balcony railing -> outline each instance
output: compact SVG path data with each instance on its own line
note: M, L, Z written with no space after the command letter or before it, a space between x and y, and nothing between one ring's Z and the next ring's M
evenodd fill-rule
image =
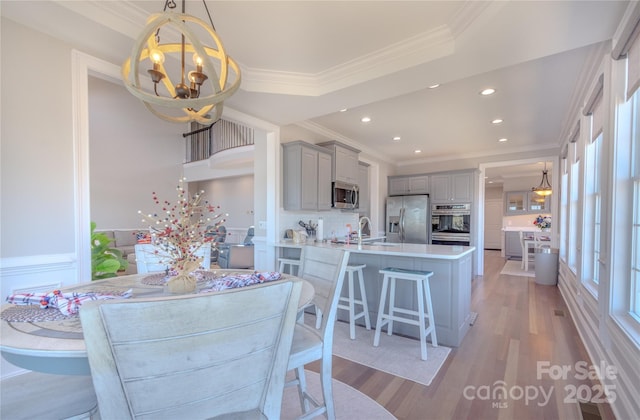
M254 145L254 129L228 120L221 119L212 125L203 125L196 122L191 122L191 132L182 134L186 141L186 163L209 159L212 156L222 151L238 147Z

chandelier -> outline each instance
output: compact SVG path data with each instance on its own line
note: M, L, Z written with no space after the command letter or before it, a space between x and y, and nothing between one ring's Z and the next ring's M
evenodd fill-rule
M547 196L552 194L552 188L549 182L548 177L548 172L546 168L546 161L544 167L542 174L542 178L539 187L532 187L532 191L539 195L543 196Z
M198 18L185 13L185 0L182 0L182 13L173 12L176 7L174 0L166 0L163 12L150 15L147 24L135 42L130 56L122 65L122 78L128 91L143 102L150 111L160 118L170 122L185 123L193 121L203 124L212 124L222 116L223 101L230 97L240 87L241 75L239 66L226 52L215 30L207 5L203 0L211 25ZM186 54L192 54L193 70L187 73ZM146 79L140 79L140 67L147 67L147 73L153 85ZM163 37L172 40L161 44L160 33L162 28ZM172 61L166 60L167 56L177 58ZM236 79L231 83L228 79L232 76ZM167 67L174 71L171 77ZM179 61L180 67L175 69Z

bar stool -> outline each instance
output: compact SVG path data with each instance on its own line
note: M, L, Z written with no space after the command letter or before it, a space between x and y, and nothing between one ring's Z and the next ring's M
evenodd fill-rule
M432 346L437 347L437 342L435 326L429 282L429 278L433 275L433 271L410 270L390 267L386 267L378 272L384 275L380 302L377 319L373 345L377 347L379 344L381 328L387 323L387 334L392 336L393 322L395 321L418 326L420 332L421 354L421 360L427 360L427 350L426 341L427 335L431 336ZM415 282L418 307L417 311L411 310L407 308L399 308L395 306L395 296L396 280L403 280ZM387 293L387 289L389 289L389 296L388 313L384 312L385 304ZM418 320L396 314L396 313L418 317ZM429 322L428 328L425 322L428 317Z
M364 265L347 266L344 274L348 274L348 296L344 297L340 297L337 308L349 311L350 338L355 340L355 321L360 318L364 317L366 329L371 330L370 318L368 309L362 269L367 266L363 264ZM355 299L354 288L354 273L357 273L359 282L360 295L360 299ZM356 304L361 305L363 311L356 314L355 309Z

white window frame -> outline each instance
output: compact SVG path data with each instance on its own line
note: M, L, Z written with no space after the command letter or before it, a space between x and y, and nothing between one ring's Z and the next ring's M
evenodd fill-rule
M583 285L594 297L598 298L598 291L601 255L600 249L601 245L602 186L603 158L603 133L601 133L585 147L584 180L583 227L582 268L581 272Z
M616 112L615 135L613 144L612 169L611 221L612 225L610 252L611 256L610 317L640 348L640 316L637 312L637 296L640 279L638 272L640 245L640 227L629 228L640 221L640 151L640 89L626 101L624 94L616 94Z

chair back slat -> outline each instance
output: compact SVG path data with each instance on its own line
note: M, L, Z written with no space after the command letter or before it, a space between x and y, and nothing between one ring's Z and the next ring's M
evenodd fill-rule
M299 277L309 281L313 286L315 290L313 302L322 312L322 319L321 330L324 330L329 324L333 330L333 323L336 317L339 295L344 282L344 276L349 257L349 252L338 248L324 248L312 246L305 246L302 251Z
M279 417L282 391L301 287L300 280L290 280L223 292L171 297L90 302L82 306L81 319L95 388L102 418L206 418L227 413L260 409L270 413L269 418Z

